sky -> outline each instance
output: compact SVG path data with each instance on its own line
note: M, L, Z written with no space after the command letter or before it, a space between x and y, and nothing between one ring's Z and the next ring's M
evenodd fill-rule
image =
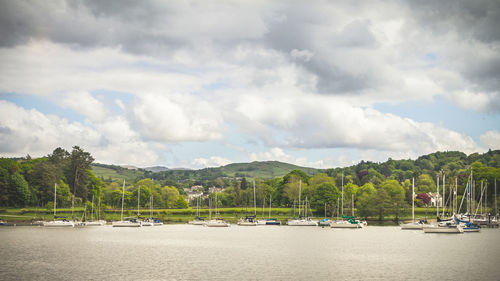
M461 151L468 154L500 148L500 1L493 1L191 1L16 1L0 0L0 157L46 156L59 146L69 150L76 145L91 153L98 163L145 167L158 165L173 168L194 168L215 167L237 162L276 160L309 167L329 168L353 165L362 160L380 162L391 159L415 159L422 155L438 151Z

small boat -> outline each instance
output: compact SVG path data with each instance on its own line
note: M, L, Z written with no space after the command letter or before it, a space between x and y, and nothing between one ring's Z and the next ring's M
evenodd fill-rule
M141 222L134 218L133 218L129 220L124 221L126 220L116 221L112 222L112 226L115 227L140 227L142 226Z
M255 226L257 225L257 221L255 220L255 216L245 216L245 217L240 219L237 223L238 225L243 226Z
M152 217L154 226L160 226L164 224L162 221L157 218L153 218Z
M204 225L206 222L203 217L200 216L200 208L199 204L201 199L199 195L197 198L197 203L196 212L194 220L188 221L188 224L197 225Z
M75 226L73 222L65 219L61 220L56 220L44 222L43 225L45 227L73 227ZM57 218L56 216L55 218Z
M354 221L338 220L336 221L332 221L330 225L331 228L349 228L354 229L361 228L363 227L363 223L358 222Z
M323 218L325 219L321 219L318 224L320 225L318 226L330 226L331 221L327 218Z
M94 218L94 195L92 195L92 199L91 206L92 204L91 215L91 220L86 222L85 225L88 226L102 226L106 225L107 222L104 220L99 219L99 212L97 215L98 219L96 221ZM100 199L99 201L99 206L100 204Z
M210 220L205 223L204 226L209 227L228 227L231 225L224 220L219 218L216 219Z
M422 230L426 225L424 221L422 220L421 220L417 222L415 221L414 204L415 199L414 186L414 178L412 178L412 199L413 197L412 204L412 221L413 222L409 223L400 224L401 229L404 230Z
M206 222L203 217L200 217L196 216L194 220L189 221L188 224L197 225L204 225Z
M136 219L124 220L123 213L124 197L125 179L123 183L122 194L122 201L121 216L121 220L112 222L112 226L115 227L141 227L141 222Z
M444 233L457 234L464 233L464 232L463 228L459 225L453 224L451 224L447 226L427 226L423 228L425 234L426 233Z
M230 224L221 218L219 218L211 219L211 205L209 200L210 212L210 218L204 225L204 226L209 227L229 227L230 225ZM219 215L217 207L217 192L215 192L215 204L216 216L220 216Z
M256 196L255 181L253 181L253 188L254 206L254 216L245 216L245 217L240 219L237 223L240 226L255 226L257 225L256 214Z
M55 184L54 187L54 220L52 221L47 221L43 223L43 226L46 227L74 227L74 223L71 221L66 220L66 218L62 217L57 217L56 213L57 203L56 197L57 191L57 184ZM62 220L55 220L58 218L62 218Z
M281 225L281 221L280 221L276 218L270 218L266 219L260 220L257 221L257 225Z
M306 219L292 219L287 221L287 225L292 226L318 226L318 222L309 218L304 218Z
M86 222L86 226L102 226L106 225L107 221L103 220L92 220L94 221L90 221Z

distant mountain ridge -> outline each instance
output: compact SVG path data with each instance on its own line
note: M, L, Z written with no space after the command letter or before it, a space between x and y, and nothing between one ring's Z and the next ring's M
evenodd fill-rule
M320 170L313 168L303 167L287 163L276 161L256 161L249 163L234 163L219 167L213 168L205 168L197 170L183 169L181 168L171 169L162 166L158 166L143 168L139 168L129 165L121 165L121 166L101 164L97 163L92 164L92 169L95 175L105 180L110 180L119 182L125 180L129 181L135 176L158 179L159 180L163 179L188 180L188 179L197 180L214 179L222 177L249 177L268 178L281 177L294 170L300 170L305 172L310 175L317 174Z
M355 165L340 168L318 169L294 165L277 161L258 161L247 163L234 163L219 167L199 169L200 170L158 168L130 170L119 166L99 164L93 164L92 169L95 175L107 180L111 179L113 181L134 180L138 178L152 178L156 180L182 181L187 180L214 180L220 178L269 178L282 177L294 170L300 170L310 175L322 172L332 175L342 171L351 173L361 178L365 175L372 175L371 169L387 177L392 176L396 179L410 178L414 173L419 174L425 171L429 172L443 170L452 170L463 169L476 161L491 167L500 168L500 150L490 150L482 154L476 153L468 155L458 151L436 152L421 156L414 160L408 159L394 160L390 158L384 162L361 161Z

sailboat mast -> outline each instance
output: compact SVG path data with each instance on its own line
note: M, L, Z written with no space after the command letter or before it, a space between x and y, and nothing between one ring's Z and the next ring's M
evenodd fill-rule
M414 207L415 196L413 195L415 195L414 190L414 178L412 178L412 221L414 224L415 220Z
M337 196L337 220L339 220L339 199Z
M54 189L54 221L56 218L56 207L57 203L56 196L57 191L56 187L57 185L55 182Z
M299 219L301 216L301 179L299 182L299 198L298 207L299 205L298 209L299 207L298 213Z
M121 216L121 221L123 221L123 213L124 197L124 192L125 184L125 180L123 181L122 194L122 201Z
M341 211L343 217L343 198L344 186L343 188L344 184L343 185L344 181L344 174L342 171L342 179L341 184L342 182L341 187L342 185L341 194L342 199L341 206Z
M436 202L436 217L439 217L439 206L438 202L439 196L439 173L437 176L437 187Z
M442 215L444 218L445 212L445 186L446 186L445 183L445 174L443 174L443 193L442 198L443 196L442 205Z
M138 202L137 207L138 205L137 212L137 217L141 216L140 215L139 209L140 197L140 186L139 184L138 191Z
M254 201L254 215L256 219L256 193L255 182L255 178L253 181L253 185Z
M353 200L354 195L352 194L351 193L352 199L352 216L354 216L354 198Z
M497 207L497 196L496 181L496 177L495 180L495 186L494 184L495 198L494 196L495 200L494 200L495 202L495 214L496 216L498 212Z
M94 216L93 218L94 212L93 213L94 210L94 206L93 208L94 204L94 195L92 195L92 201L91 205L92 203L91 214L91 220L94 220Z
M272 194L270 194L270 198L269 209L269 220L271 217L271 210L272 198Z

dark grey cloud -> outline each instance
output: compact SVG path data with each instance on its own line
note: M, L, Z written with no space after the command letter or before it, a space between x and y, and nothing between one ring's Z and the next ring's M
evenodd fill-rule
M416 32L424 37L430 34L437 44L441 44L441 36L452 33L465 42L479 43L492 49L498 55L479 60L469 54L458 59L461 63L445 62L438 66L460 74L464 80L474 84L477 90L493 93L500 88L500 27L500 1L491 0L467 1L396 1L389 4L393 11L385 10L384 3L352 5L348 2L323 2L314 4L298 1L291 4L285 1L251 4L241 2L171 1L100 1L96 0L78 1L16 1L0 0L0 46L11 47L27 43L32 39L44 39L68 45L74 48L117 47L124 51L136 54L167 57L179 50L183 50L200 60L206 57L232 64L247 63L238 61L227 55L243 45L267 48L271 51L281 53L293 63L316 78L315 92L332 95L357 95L380 91L393 79L383 72L384 64L397 70L399 61L369 60L364 61L362 56L373 57L377 55L383 39L375 35L372 25L382 18L376 14L396 16L405 23L399 35L403 41L406 33ZM313 54L306 59L295 58L290 54L295 50ZM401 60L414 55L415 46L407 50L401 49ZM277 62L269 61L257 66L264 69L272 69ZM446 50L454 51L458 47L443 41ZM256 86L268 82L256 79ZM413 45L420 43L411 41Z
M496 0L477 0L473 1L465 0L443 0L439 1L427 0L421 1L407 1L410 11L418 25L429 29L438 34L444 34L453 31L457 31L465 39L469 37L488 43L500 41L500 5L500 1Z

